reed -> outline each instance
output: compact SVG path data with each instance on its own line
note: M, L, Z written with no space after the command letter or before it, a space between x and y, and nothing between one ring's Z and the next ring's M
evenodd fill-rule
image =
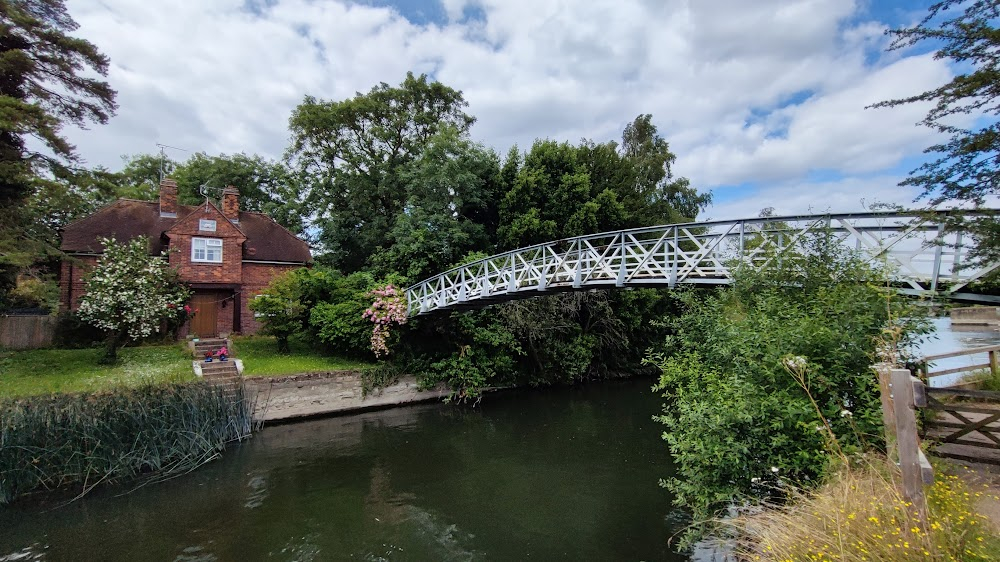
M253 430L252 404L242 383L223 385L196 382L150 386L88 394L57 394L0 401L0 504L8 503L17 497L34 490L78 486L82 495L100 483L122 481L144 473L160 478L189 471L219 456L227 442L249 438Z

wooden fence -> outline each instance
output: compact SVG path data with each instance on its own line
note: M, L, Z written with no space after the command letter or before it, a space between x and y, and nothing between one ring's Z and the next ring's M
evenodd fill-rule
M934 411L924 425L925 437L936 442L935 454L968 462L979 462L1000 465L1000 393L987 391L946 388L927 388L927 407Z
M52 344L57 322L55 317L47 315L0 315L0 348L15 349L27 349L45 347Z
M941 376L963 373L969 374L988 369L995 375L1000 369L1000 345L995 345L967 349L948 353L926 356L920 361L919 374L921 379L926 380ZM988 362L946 369L932 370L931 366L937 360L985 353L988 357Z

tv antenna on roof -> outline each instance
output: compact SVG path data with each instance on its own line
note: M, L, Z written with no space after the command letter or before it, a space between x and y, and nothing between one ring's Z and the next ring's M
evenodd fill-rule
M160 181L162 182L165 177L165 169L164 171L166 157L165 150L163 150L167 148L184 152L190 152L188 150L160 143L156 143L156 146L159 147L160 161L159 171Z

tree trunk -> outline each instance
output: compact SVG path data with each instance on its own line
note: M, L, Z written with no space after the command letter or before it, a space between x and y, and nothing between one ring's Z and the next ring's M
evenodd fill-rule
M116 331L107 336L105 346L105 353L100 362L103 364L113 364L117 362L117 351L125 343L125 334L121 331Z

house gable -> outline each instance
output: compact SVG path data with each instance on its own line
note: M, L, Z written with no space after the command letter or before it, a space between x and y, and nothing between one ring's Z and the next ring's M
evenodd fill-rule
M182 280L189 283L238 284L242 281L243 244L247 238L241 229L228 220L214 204L207 200L186 215L178 219L174 225L164 233L169 240L170 254L169 261L178 271Z

